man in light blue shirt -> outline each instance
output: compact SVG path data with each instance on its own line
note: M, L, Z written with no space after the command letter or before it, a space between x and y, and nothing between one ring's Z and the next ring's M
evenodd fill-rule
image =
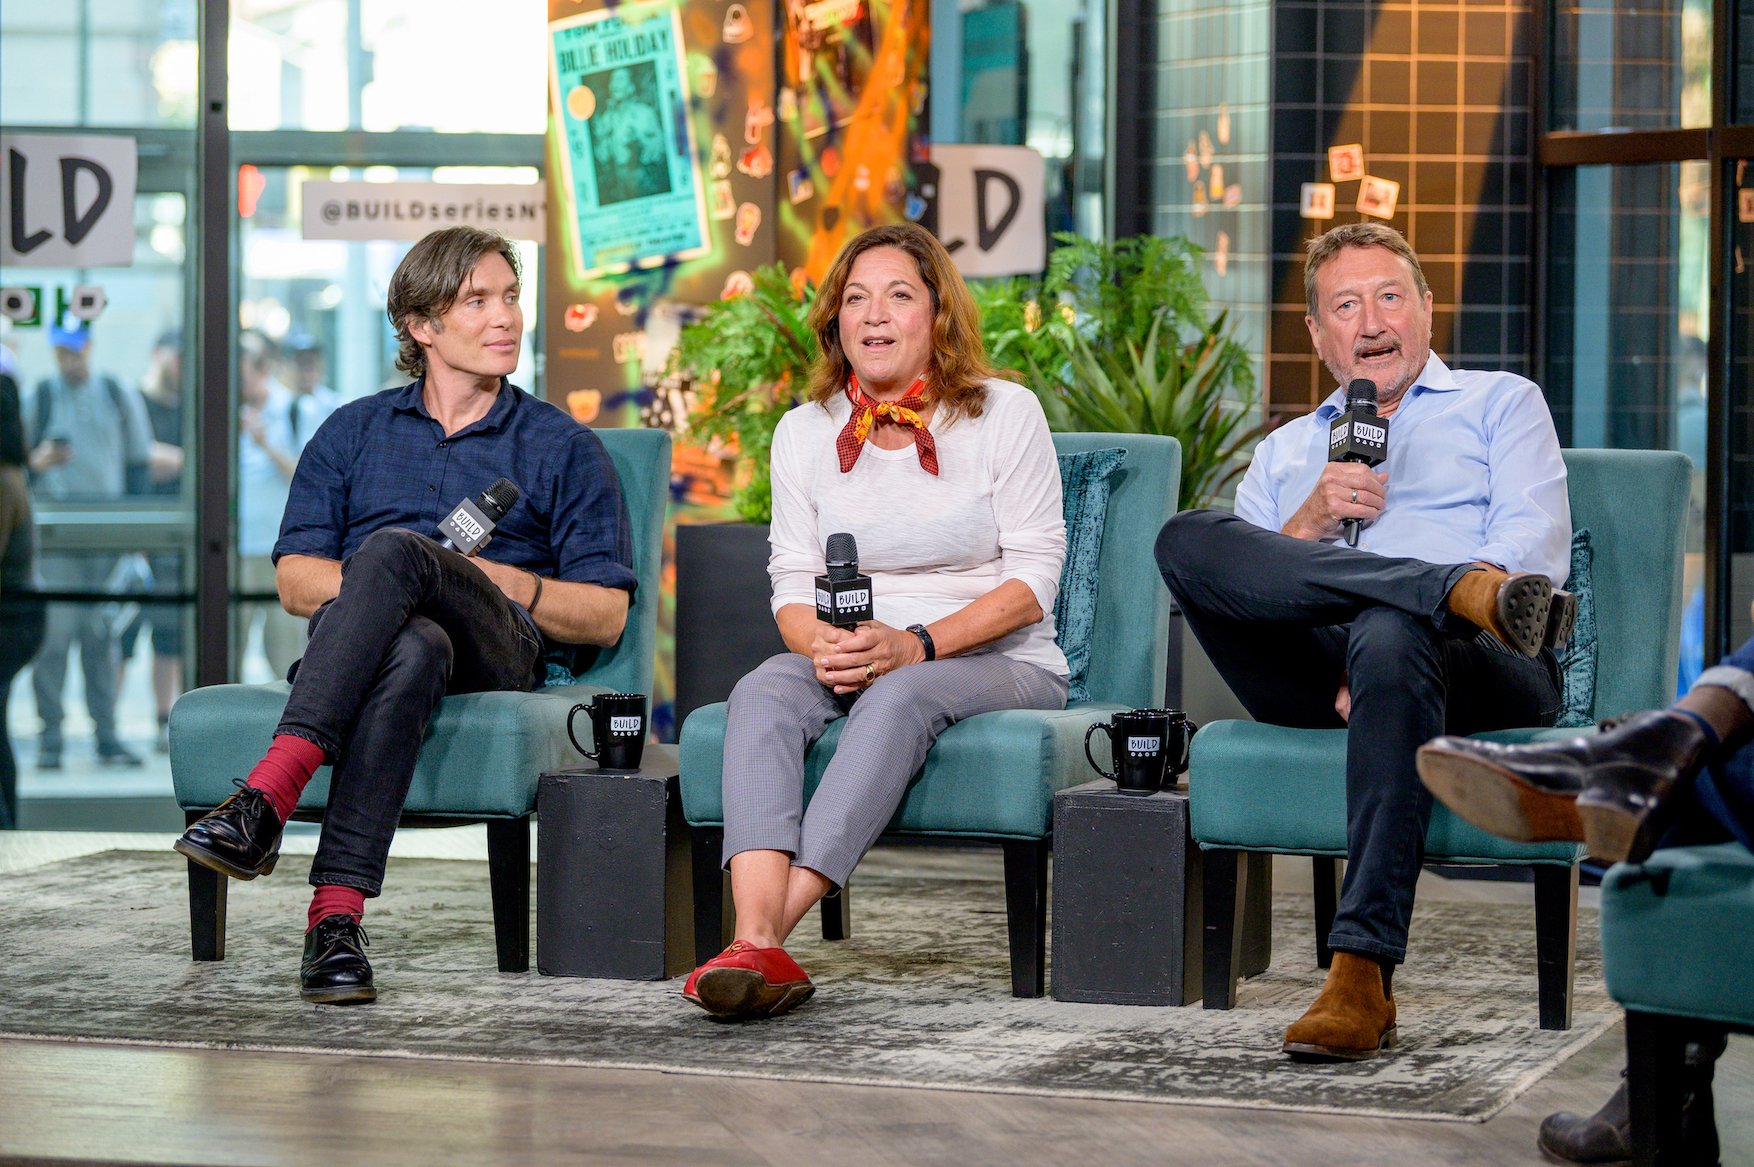
M1338 226L1310 243L1305 273L1309 329L1318 355L1343 388L1360 379L1375 383L1388 452L1380 466L1329 460L1330 426L1345 407L1345 389L1263 440L1237 493L1235 513L1184 511L1165 525L1157 543L1157 562L1196 637L1251 715L1263 722L1302 728L1347 728L1348 864L1329 944L1335 955L1323 993L1286 1035L1284 1052L1309 1060L1361 1060L1396 1041L1392 970L1403 958L1431 802L1415 775L1414 751L1432 736L1554 721L1560 704L1560 677L1552 647L1568 630L1572 599L1553 587L1567 575L1571 534L1565 470L1553 424L1538 386L1516 375L1452 370L1430 352L1432 297L1414 252L1399 233L1379 223ZM1360 524L1356 550L1341 540L1348 519Z

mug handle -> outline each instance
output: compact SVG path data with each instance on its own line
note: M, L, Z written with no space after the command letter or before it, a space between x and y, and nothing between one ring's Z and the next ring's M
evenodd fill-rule
M1101 776L1111 781L1118 781L1115 775L1105 770L1099 765L1091 754L1090 743L1092 734L1100 729L1106 731L1110 729L1110 723L1104 722L1097 722L1088 726L1084 741L1084 751L1090 766Z
M1184 774L1188 771L1191 760L1191 747L1192 739L1199 729L1198 725L1190 719L1184 717L1181 722L1185 727L1185 733L1183 737L1184 747L1179 761L1170 771L1177 776Z
M567 729L569 739L577 751L585 757L594 760L599 759L599 754L585 749L578 741L574 729L574 723L578 712L590 713L592 707L584 704L578 704L573 707L568 716Z

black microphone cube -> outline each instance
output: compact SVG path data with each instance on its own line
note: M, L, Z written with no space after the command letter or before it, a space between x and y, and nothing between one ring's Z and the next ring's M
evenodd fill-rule
M825 574L815 577L816 608L818 620L843 628L851 628L861 622L873 620L871 579L868 575L855 574L843 579L835 579Z
M444 519L439 528L441 537L448 540L455 549L466 556L472 554L487 542L496 524L475 501L466 499L458 504L454 511Z
M1386 459L1388 423L1372 409L1355 409L1341 412L1330 425L1329 448L1329 461L1361 462L1371 466L1378 465Z

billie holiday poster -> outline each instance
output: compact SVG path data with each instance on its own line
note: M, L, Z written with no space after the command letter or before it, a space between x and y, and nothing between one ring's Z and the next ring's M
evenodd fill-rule
M550 24L551 78L565 145L561 158L571 205L561 209L570 239L574 277L588 279L645 264L703 254L707 239L705 207L689 121L680 17L674 1L652 3L629 3Z

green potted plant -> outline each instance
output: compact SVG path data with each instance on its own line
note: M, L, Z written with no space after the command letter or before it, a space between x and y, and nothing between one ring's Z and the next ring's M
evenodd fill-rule
M1245 468L1248 454L1266 427L1256 423L1257 389L1248 352L1236 339L1224 311L1213 316L1202 276L1202 249L1183 237L1138 236L1105 244L1062 232L1042 278L989 282L976 286L989 352L999 367L1015 367L1038 396L1053 429L1168 435L1182 444L1179 508L1206 506ZM1245 714L1193 638L1183 636L1179 611L1171 622L1166 702L1189 712L1198 722Z
M1060 232L1043 278L983 282L975 287L983 312L983 329L994 364L1016 368L1040 398L1052 429L1157 434L1178 438L1183 449L1179 507L1208 505L1241 470L1263 427L1255 423L1256 385L1248 352L1234 337L1226 311L1212 315L1201 272L1202 249L1183 237L1136 236L1107 244Z
M781 416L795 404L819 351L808 320L816 289L809 282L795 286L785 267L777 263L755 270L748 292L709 305L700 317L683 328L671 359L673 369L692 378L697 396L689 420L689 439L700 442L719 442L739 461L730 498L737 515L746 522L765 524L772 518L768 469L772 438Z
M798 401L819 348L807 322L815 291L811 284L794 285L785 267L777 263L754 271L748 291L707 306L699 318L682 328L672 359L672 371L692 379L695 395L686 442L714 446L735 460L730 498L740 522L678 525L676 532L675 705L678 726L692 709L725 699L738 678L768 657L785 649L769 612L766 568L771 501L769 466L773 434L782 415Z

